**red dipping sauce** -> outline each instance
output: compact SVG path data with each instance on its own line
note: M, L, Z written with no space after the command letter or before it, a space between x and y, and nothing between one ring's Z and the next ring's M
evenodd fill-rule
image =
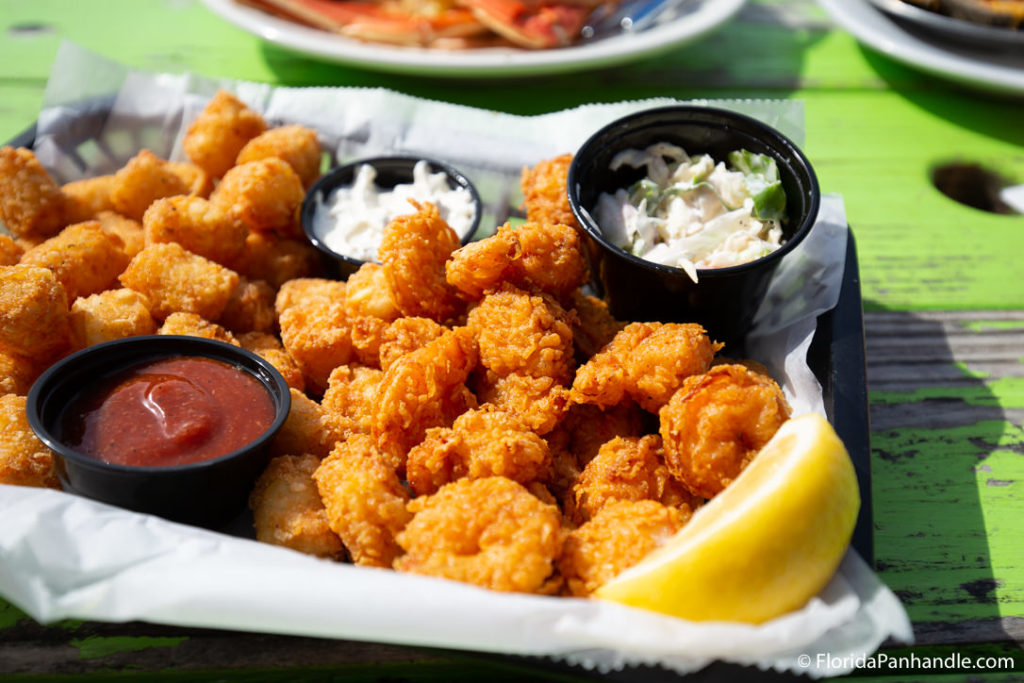
M239 449L254 441L270 427L275 417L274 403L265 386L251 374L225 362L211 358L182 356L162 359L138 365L101 381L95 388L84 391L65 410L62 421L63 439L68 446L83 454L108 463L144 467L174 466L214 459Z

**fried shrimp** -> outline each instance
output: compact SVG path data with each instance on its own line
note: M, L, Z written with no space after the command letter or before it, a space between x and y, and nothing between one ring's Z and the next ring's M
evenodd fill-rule
M563 224L528 223L514 227L507 223L501 226L494 235L459 249L445 266L447 281L471 300L478 300L505 282L529 291L544 292L564 301L587 279L587 266L580 246L579 235L575 229Z
M514 415L518 421L539 435L544 435L550 432L557 426L571 406L571 392L553 377L532 377L528 375L515 373L500 378L488 371L483 373L475 384L475 388L478 399L481 403L489 403L498 408Z
M395 217L385 228L378 251L394 302L403 315L427 317L444 323L461 312L464 306L455 289L445 280L445 264L460 245L458 235L440 216L435 204L412 202L417 209L415 213Z
M415 515L396 539L406 553L395 561L394 568L399 571L442 577L505 592L545 592L549 588L555 562L561 550L563 536L558 508L541 501L519 484L501 476L479 479L463 479L447 485L435 494L414 499L407 507Z
M648 323L636 322L628 325L621 331L596 355L578 369L573 384L574 401L604 406L619 404L624 398L631 398L654 414L669 400L687 377L704 372L709 368L715 354L723 345L711 341L701 325L689 323Z
M450 426L456 417L467 410L476 407L476 399L464 384L479 359L473 333L467 328L461 327L449 331L418 349L402 356L386 370L378 388L372 433L388 464L400 474L404 474L406 457L409 450L421 441L429 428Z
M550 377L563 384L570 383L575 364L572 340L571 316L549 295L533 295L512 286L507 285L500 290L487 295L469 314L467 323L478 338L481 364L500 378L515 373L535 377Z
M339 443L327 458L323 460L313 475L328 515L330 527L341 539L355 564L389 568L401 552L395 537L406 525L412 515L406 508L408 495L392 469L385 464L371 437L357 434Z
M576 220L568 200L567 185L568 172L573 156L567 153L538 163L533 168L524 168L521 173L520 183L524 198L524 205L528 221L549 224L563 224L569 226L576 226Z
M442 486L463 477L478 478L501 475L524 485L547 476L551 465L551 457L547 443L510 414L502 411L482 408L468 411L456 418L451 428L436 428L428 430L423 441L409 451L406 470L409 483L417 495L432 494Z
M734 480L789 417L790 408L778 385L769 377L739 364L715 365L705 373L688 378L660 413L660 431L664 444L667 465L675 476L684 482L693 493L705 498L712 498Z
M674 478L665 465L660 437L656 435L646 435L642 437L616 437L602 445L597 455L585 467L572 488L572 518L579 524L591 518L602 508L616 501L656 500L670 507L685 507L689 511L696 505L685 486Z
M664 544L687 523L690 516L689 511L669 507L653 500L615 502L599 510L593 518L567 535L558 565L568 593L575 596L589 596L602 585L626 569L636 564L652 551Z

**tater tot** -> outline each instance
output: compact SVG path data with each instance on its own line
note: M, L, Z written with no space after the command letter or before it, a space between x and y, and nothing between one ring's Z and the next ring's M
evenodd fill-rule
M143 149L117 172L111 190L111 200L117 212L140 222L147 208L156 199L190 193L190 188L166 161L158 157L149 150Z
M114 210L114 205L111 198L111 192L115 182L115 177L112 173L78 180L63 184L61 189L67 199L69 222L81 222L95 218L101 212Z
M157 333L163 335L180 335L198 337L220 341L239 346L232 333L220 325L211 322L194 313L176 312L167 316Z
M108 290L75 300L71 306L70 321L73 345L77 348L82 348L103 342L134 336L153 334L157 331L157 326L148 309L148 302L144 296L130 289L121 288Z
M121 284L145 295L150 302L152 315L160 322L175 311L194 313L210 321L216 321L227 305L239 282L238 273L190 252L175 243L149 245L133 258L120 277Z
M49 237L58 232L67 222L67 201L58 185L40 163L33 152L28 148L0 147L0 221L14 237Z
M0 484L53 488L57 489L61 488L54 467L54 453L36 437L29 424L26 413L26 397L14 394L0 395Z
M242 347L262 357L277 369L290 387L303 392L305 386L305 380L297 364L286 351L280 341L273 334L255 331L251 331L236 335L236 339Z
M317 303L287 309L279 318L282 341L286 349L302 369L309 391L321 396L327 387L329 375L334 368L348 363L352 357L351 331L342 303Z
M123 250L123 244L119 237L103 230L97 220L66 227L56 236L27 251L21 259L21 264L45 267L52 271L64 288L70 303L80 296L88 296L106 289L116 282L117 277L124 269L130 260Z
M26 265L0 266L0 348L30 358L35 362L47 362L68 349L70 344L69 323L69 306L64 289L49 269Z
M183 140L183 148L190 160L216 179L222 177L228 169L235 165L238 154L247 142L267 130L267 125L262 116L226 90L219 90L189 126Z
M234 218L221 206L198 196L180 195L155 200L145 212L142 221L147 244L176 242L191 252L222 264L228 264L244 250L249 230L241 221Z
M8 235L0 234L0 265L8 266L17 264L24 253L24 249L12 238Z
M323 269L323 261L316 249L305 239L282 239L273 235L250 232L246 240L245 248L238 258L226 265L251 279L264 280L276 288L289 280L319 275Z
M293 387L290 388L291 406L288 416L271 443L270 452L275 455L302 453L312 454L322 459L328 455L338 439L330 427L326 414L321 405L301 391Z
M344 555L344 548L339 537L330 529L325 508L312 475L321 460L312 454L278 456L273 459L257 481L249 499L249 505L252 510L257 541L286 547L296 551L324 558L337 559Z
M145 235L141 223L112 211L102 211L95 216L101 227L105 231L118 237L122 240L124 252L130 259L145 247Z
M304 187L308 188L319 177L322 156L321 147L315 131L300 125L285 125L268 130L246 143L238 155L236 163L241 164L272 157L281 159L288 163L299 177Z
M37 367L30 359L10 351L0 350L0 394L15 394L26 396L33 382L41 372L41 368Z
M255 331L270 332L276 328L276 318L274 310L275 291L265 282L240 278L240 281L218 321L219 324L236 333Z
M167 161L167 168L180 178L188 188L189 194L207 198L214 188L214 183L213 179L205 170L193 163L187 162L183 162Z
M211 201L223 207L231 216L244 222L250 230L275 234L281 237L302 237L302 232L299 223L299 211L304 198L304 191L299 177L285 161L277 158L268 158L232 167L224 176L211 196Z

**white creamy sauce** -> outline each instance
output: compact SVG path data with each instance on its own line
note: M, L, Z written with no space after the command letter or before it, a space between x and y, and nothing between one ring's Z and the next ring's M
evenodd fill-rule
M384 191L376 185L377 170L370 165L361 165L351 186L337 188L325 200L319 196L314 222L314 231L327 246L340 254L365 261L379 261L378 250L385 227L397 216L410 214L416 211L409 199L424 203L429 202L437 206L440 215L461 238L471 229L476 210L470 192L463 187L450 188L445 172L431 173L427 162L421 160L414 165L412 184L401 184Z

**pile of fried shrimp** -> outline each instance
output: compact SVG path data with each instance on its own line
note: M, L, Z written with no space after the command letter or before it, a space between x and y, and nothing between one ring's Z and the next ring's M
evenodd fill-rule
M272 459L249 498L258 540L331 560L453 579L501 591L586 596L672 537L701 505L728 486L791 414L777 383L754 361L720 357L721 346L698 324L618 321L602 301L586 293L587 265L565 191L569 154L543 161L521 173L526 221L464 246L432 204L421 204L386 227L377 262L367 262L346 281L330 280L297 223L304 192L320 174L321 151L315 131L296 125L274 127L228 92L219 92L188 128L183 144L189 162L170 162L143 150L115 173L58 185L28 149L0 148L0 218L9 233L0 242L0 483L59 488L52 454L31 432L25 414L26 395L34 379L52 362L95 343L142 334L186 334L217 339L249 349L271 362L290 383L292 410L272 445Z

